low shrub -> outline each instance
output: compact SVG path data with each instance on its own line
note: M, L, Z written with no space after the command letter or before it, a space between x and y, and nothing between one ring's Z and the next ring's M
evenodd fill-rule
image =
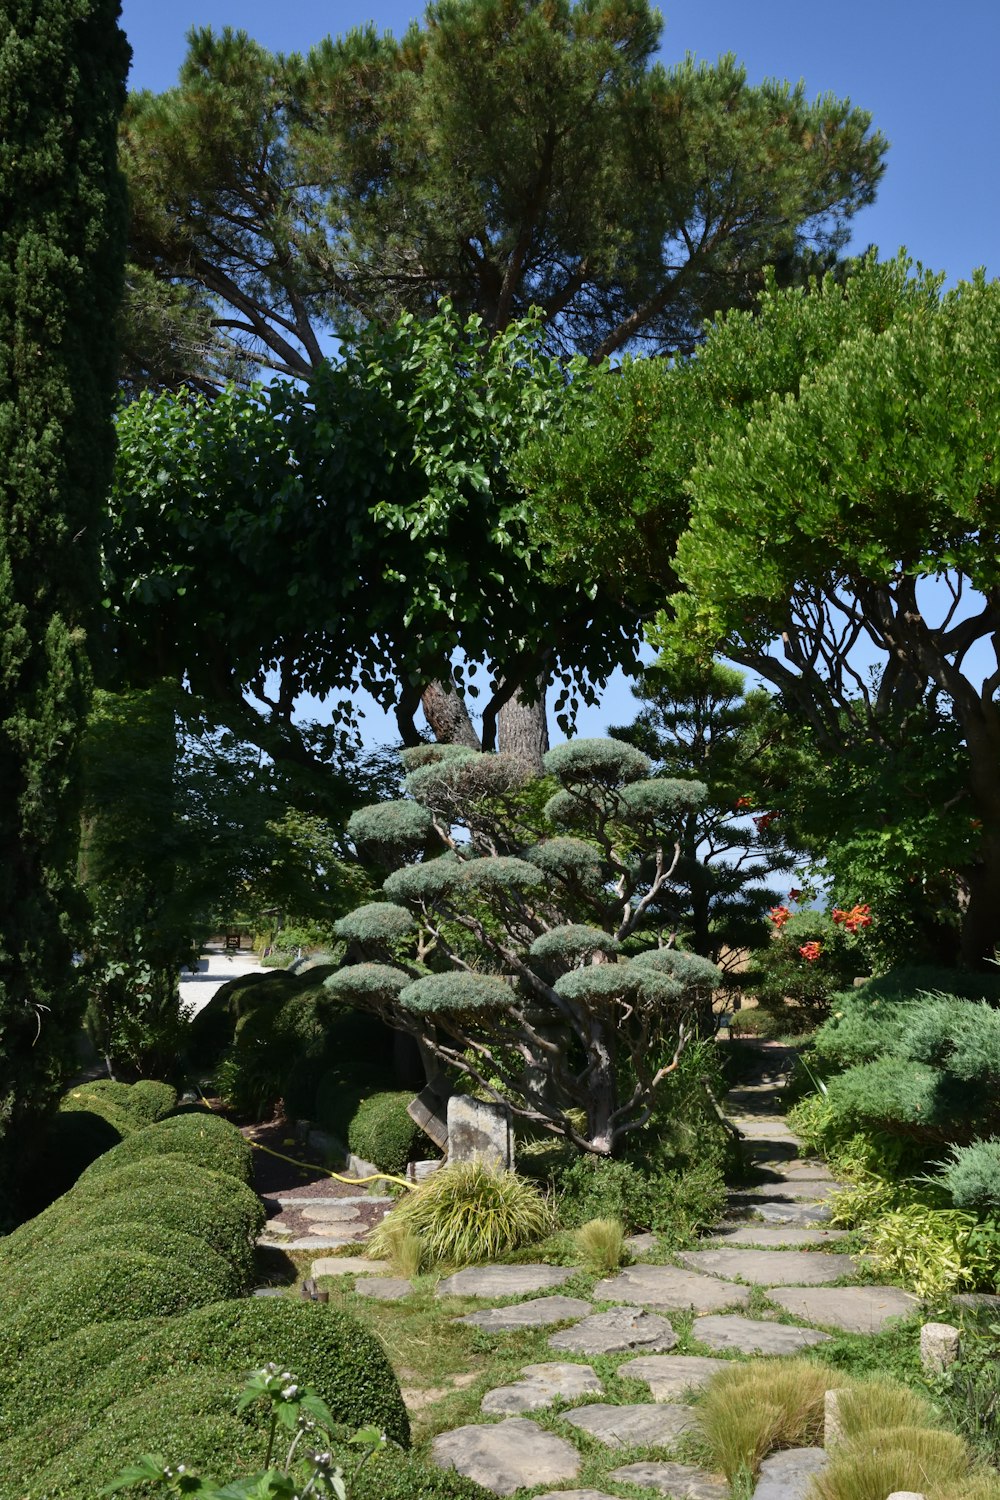
M283 971L264 974L258 973L239 976L222 985L189 1023L188 1056L196 1067L212 1067L233 1042L238 1025L260 1006L273 1011L302 989L302 981Z
M348 1129L348 1144L351 1151L361 1158L394 1175L402 1174L413 1155L422 1133L406 1111L413 1098L412 1092L377 1092L359 1103Z
M167 1227L161 1223L135 1220L116 1223L111 1234L103 1223L96 1223L88 1216L77 1222L70 1222L59 1235L56 1247L61 1261L105 1250L127 1254L138 1253L178 1262L215 1289L210 1300L239 1297L249 1289L238 1269L202 1239L173 1226ZM31 1295L31 1289L45 1282L51 1264L53 1246L20 1256L4 1273L4 1292L11 1296Z
M253 1191L233 1177L201 1168L177 1156L158 1156L123 1167L78 1186L34 1219L26 1222L0 1243L0 1263L39 1249L50 1249L67 1227L87 1223L104 1228L112 1244L115 1225L142 1220L170 1227L183 1225L185 1231L203 1240L233 1265L247 1285L253 1276L253 1246L265 1220L263 1204Z
M1000 1282L1000 1227L995 1220L980 1222L974 1214L913 1202L871 1218L865 1244L875 1269L924 1299L940 1302L956 1291L994 1290Z
M352 1480L350 1490L351 1500L493 1500L494 1493L452 1469L445 1470L423 1466L398 1451L387 1448L375 1454ZM356 1463L356 1449L353 1454L344 1456L345 1471Z
M106 1176L124 1166L153 1157L167 1155L182 1157L196 1165L229 1175L248 1185L253 1181L252 1149L234 1125L217 1115L202 1111L195 1114L178 1115L135 1132L91 1165L80 1179L81 1184Z
M122 1132L103 1115L87 1109L74 1109L70 1111L59 1111L47 1122L31 1181L26 1184L22 1199L22 1211L34 1216L71 1188L86 1168L123 1140Z
M1000 1215L1000 1138L993 1137L962 1147L953 1147L951 1161L939 1164L942 1168L941 1181L944 1188L950 1195L956 1208L971 1210L979 1214Z
M25 1362L25 1381L36 1371L42 1375L42 1411L31 1426L0 1446L0 1493L16 1493L25 1500L97 1494L98 1487L143 1452L154 1451L184 1459L189 1467L220 1478L262 1462L265 1442L253 1419L239 1417L235 1409L249 1370L273 1360L316 1389L337 1422L352 1430L372 1423L405 1448L409 1442L408 1419L392 1369L378 1340L346 1313L289 1299L253 1299L213 1304L176 1317L113 1327L120 1340L117 1359L108 1360L104 1328L93 1329L100 1368L87 1375L76 1340L50 1346L55 1368L79 1379L75 1388L55 1383L39 1360ZM18 1381L7 1398L7 1409L28 1395L27 1409L39 1410L29 1387Z
M726 1200L725 1182L718 1166L709 1160L696 1163L684 1172L649 1172L630 1162L581 1155L552 1174L558 1193L558 1215L561 1225L574 1229L596 1217L616 1217L628 1232L651 1229L667 1238L674 1246L685 1246L700 1229L712 1226L720 1216Z
M176 1106L177 1093L170 1085L152 1080L145 1080L130 1085L108 1080L97 1080L76 1086L65 1094L59 1102L60 1111L70 1112L83 1110L102 1115L124 1136L134 1130L141 1129L165 1117Z
M71 1395L73 1408L89 1422L90 1411L85 1394L89 1386L100 1381L103 1370L121 1356L152 1325L146 1320L118 1320L90 1326L67 1335L39 1350L28 1351L20 1361L0 1363L0 1446L16 1433L25 1434L37 1424L50 1423L50 1413L67 1404Z
M545 1236L553 1225L549 1205L533 1183L515 1173L476 1161L445 1166L400 1201L386 1221L369 1237L368 1248L373 1257L383 1253L385 1223L402 1223L421 1237L428 1263L462 1265L493 1260Z
M0 1326L4 1346L10 1357L18 1357L26 1350L52 1342L77 1329L117 1317L136 1318L169 1315L218 1299L226 1278L204 1269L196 1271L175 1257L165 1258L137 1252L103 1249L53 1263L36 1280L32 1292L18 1296L16 1305L6 1308Z

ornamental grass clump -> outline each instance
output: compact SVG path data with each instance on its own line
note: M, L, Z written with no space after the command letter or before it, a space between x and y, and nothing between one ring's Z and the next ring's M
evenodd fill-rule
M962 1493L961 1486L969 1476L970 1464L968 1452L962 1440L953 1433L924 1427L899 1426L892 1428L873 1428L858 1438L835 1449L826 1468L814 1476L812 1482L814 1500L885 1500L888 1495L899 1491L923 1494L930 1500L939 1500L944 1489L954 1486Z
M595 1218L582 1225L574 1231L573 1238L587 1269L599 1273L607 1273L618 1269L626 1257L625 1230L620 1220L613 1218Z
M811 1446L823 1440L825 1390L846 1383L841 1375L807 1360L773 1360L757 1360L722 1371L711 1380L697 1408L699 1427L709 1449L713 1467L719 1468L733 1484L740 1474L755 1476L763 1459L776 1449Z
M441 1264L459 1266L496 1260L523 1246L544 1238L552 1228L551 1207L533 1184L513 1172L475 1161L445 1166L401 1200L381 1226L369 1237L368 1249L371 1256L392 1255L392 1236L399 1233L400 1223L420 1237L427 1265Z

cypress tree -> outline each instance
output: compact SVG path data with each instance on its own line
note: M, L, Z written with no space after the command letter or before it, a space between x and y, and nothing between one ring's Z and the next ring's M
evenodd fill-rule
M0 0L0 1194L10 1194L16 1170L29 1162L36 1124L61 1086L83 1002L72 961L81 915L74 881L79 825L78 744L89 698L88 641L99 607L100 519L112 469L116 354L111 332L122 289L126 220L124 191L117 167L116 136L131 49L117 24L119 0Z

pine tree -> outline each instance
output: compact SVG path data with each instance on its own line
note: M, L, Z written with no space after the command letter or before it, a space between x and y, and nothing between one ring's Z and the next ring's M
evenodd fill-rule
M59 1088L70 1038L79 1018L80 994L72 963L78 909L74 878L79 823L77 749L89 693L88 637L97 613L99 526L112 466L116 353L111 332L122 290L126 199L116 163L116 129L124 103L129 47L117 23L119 0L0 0L0 849L0 1192L10 1193L15 1157L22 1168L30 1154L31 1128Z

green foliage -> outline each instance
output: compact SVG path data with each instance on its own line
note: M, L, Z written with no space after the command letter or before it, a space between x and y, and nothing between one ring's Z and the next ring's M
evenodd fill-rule
M735 1365L713 1376L696 1408L699 1431L708 1446L713 1468L722 1471L734 1486L741 1477L756 1477L763 1459L776 1450L819 1445L823 1436L825 1391L833 1385L830 1371L806 1360L756 1360Z
M626 1256L624 1225L616 1218L605 1217L590 1220L576 1228L573 1239L588 1270L601 1274L607 1274L619 1268Z
M621 742L605 738L577 738L555 747L545 755L544 764L546 773L555 777L565 787L605 786L610 789L649 777L651 770L650 760L642 752Z
M114 0L89 0L71 6L47 0L7 11L3 18L5 141L0 167L0 635L4 643L0 666L0 841L7 852L0 878L0 1217L7 1221L18 1175L30 1181L39 1129L73 1067L73 1040L83 1011L84 989L71 957L83 944L85 915L75 883L80 807L79 747L91 686L86 647L99 615L99 545L114 453L112 414L116 391L115 317L122 294L126 207L115 142L130 54Z
M875 1269L900 1282L919 1297L940 1304L956 1291L993 1291L1000 1280L1000 1226L995 1219L981 1224L974 1214L912 1202L876 1216L870 1226L865 1243Z
M78 1084L62 1096L59 1105L61 1111L69 1113L82 1110L102 1115L124 1136L162 1120L175 1107L177 1098L176 1090L170 1085L152 1080L146 1080L130 1085L107 1079Z
M406 1111L413 1099L412 1091L377 1093L361 1101L350 1122L347 1143L353 1153L389 1173L402 1175L422 1133Z
M83 1213L78 1223L68 1222L60 1229L57 1240L60 1259L66 1262L75 1259L78 1265L90 1254L112 1248L116 1254L150 1256L191 1269L196 1287L212 1289L208 1300L243 1296L248 1289L246 1278L239 1268L195 1235L178 1226L167 1227L158 1222L123 1219L115 1222L111 1238L103 1224ZM46 1280L51 1261L50 1249L36 1248L5 1268L5 1283L13 1299L31 1295ZM127 1319L145 1315L124 1307L121 1315ZM83 1326L90 1327L89 1318Z
M429 975L407 986L399 995L399 1001L404 1009L415 1014L458 1013L470 1011L498 1012L510 1006L512 1001L512 990L502 979L486 974L454 972Z
M598 953L610 955L615 953L618 945L611 935L599 929L581 924L568 924L554 928L535 939L528 951L529 957L542 963L549 969L559 970L571 967L584 960L589 961Z
M335 927L337 937L347 941L354 941L362 943L391 943L406 938L414 929L414 919L407 909L388 902L373 903L357 908L347 916L338 920Z
M395 871L383 882L383 890L391 901L431 904L454 891L459 883L461 874L457 861L446 854L429 861Z
M970 1464L967 1448L958 1436L937 1429L907 1426L880 1428L871 1426L855 1444L845 1443L833 1454L827 1467L813 1478L816 1500L870 1500L903 1490L914 1492L917 1485L931 1494L942 1494L946 1486L960 1486L967 1480Z
M390 1218L419 1234L428 1265L467 1265L499 1259L522 1246L544 1238L552 1225L550 1208L534 1184L514 1173L475 1162L446 1165L409 1193L393 1210ZM383 1230L380 1225L369 1238L369 1250L376 1258L381 1252Z
M215 1085L224 1101L239 1113L260 1119L270 1116L280 1098L290 1114L310 1117L316 1086L336 1048L334 1008L322 985L330 974L322 967L292 977L295 986L282 987L288 997L276 1005L258 1005L241 1019L232 1047L214 1072ZM286 976L268 976L268 981L281 979Z
M555 1181L559 1193L558 1212L560 1223L570 1228L582 1226L596 1217L616 1217L629 1232L653 1230L679 1249L692 1243L698 1231L716 1223L725 1201L725 1186L719 1169L705 1160L683 1174L646 1169L629 1161L604 1160L584 1155L558 1172Z
M362 808L352 814L347 825L348 837L363 851L380 852L391 861L399 858L403 853L420 849L433 831L433 819L426 808L413 801L393 801Z
M275 1009L292 996L301 992L304 986L299 977L286 972L271 974L256 973L238 977L223 984L189 1023L188 1055L198 1066L212 1066L231 1043L243 1018L259 1006Z
M779 1010L788 1002L804 1012L807 1022L814 1022L828 1015L834 998L846 990L865 963L857 948L857 941L826 913L802 909L773 931L768 944L754 954L754 975L749 987L765 1008ZM820 945L817 956L811 959L801 951L812 943Z
M138 1131L93 1163L80 1180L85 1183L147 1158L168 1154L192 1161L195 1165L228 1174L252 1187L253 1179L252 1149L234 1125L206 1111L178 1116Z
M941 1183L958 1209L968 1209L980 1214L1000 1214L1000 1137L974 1141L971 1145L952 1148L951 1160L942 1164Z
M444 1470L419 1464L405 1455L385 1448L362 1468L351 1483L351 1500L489 1500L490 1491L452 1469Z

